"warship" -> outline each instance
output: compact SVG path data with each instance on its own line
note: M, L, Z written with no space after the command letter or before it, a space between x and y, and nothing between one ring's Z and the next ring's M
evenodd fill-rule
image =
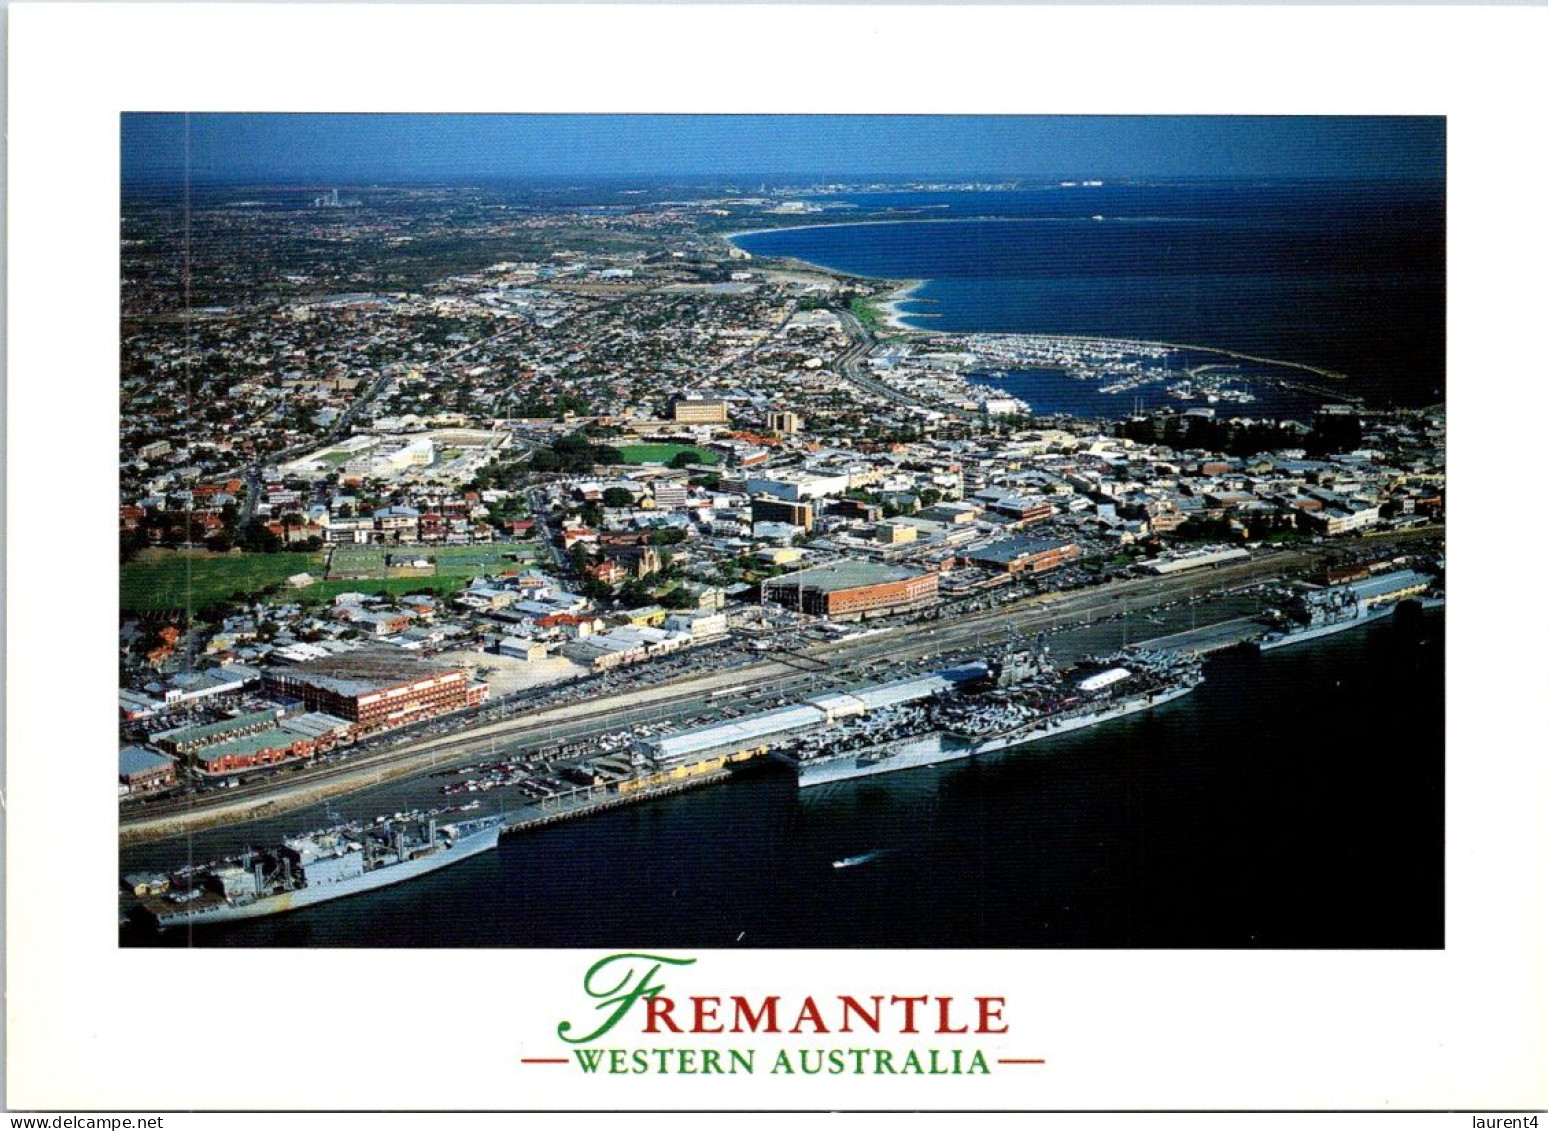
M1431 578L1412 570L1402 570L1352 584L1312 590L1301 594L1296 604L1296 619L1258 639L1254 646L1262 652L1329 636L1390 615L1402 598L1422 592L1430 586ZM1444 599L1425 598L1419 602L1426 608L1443 606Z
M457 823L438 824L435 815L404 815L368 823L345 824L285 839L277 848L184 869L167 877L127 877L138 896L130 917L146 920L159 929L187 925L203 925L268 916L369 891L425 875L496 847L504 819L498 815Z
M1191 692L1203 679L1200 662L1193 656L1135 650L1090 659L1065 670L1056 669L1044 655L1017 652L991 662L985 679L954 692L944 692L927 701L884 712L806 738L777 753L796 770L799 787L823 785L844 780L935 765L1031 743L1158 707Z

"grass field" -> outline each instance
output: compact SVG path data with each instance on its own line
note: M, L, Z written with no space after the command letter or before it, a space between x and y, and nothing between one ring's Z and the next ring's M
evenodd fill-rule
M173 609L197 609L213 601L225 599L238 592L256 592L275 584L282 584L285 578L300 572L322 573L323 553L285 552L270 554L216 554L201 550L183 551L150 548L135 560L120 567L120 605L125 611L140 612Z
M120 605L123 610L136 613L180 609L195 610L238 593L256 594L302 571L323 577L325 552L302 552L214 554L204 550L182 551L150 549L120 568ZM431 591L444 595L460 591L471 577L516 568L538 557L538 548L530 544L423 547L335 546L329 577L301 590L281 589L282 600L326 601L343 592L392 595ZM421 558L435 561L434 570L411 576L400 576L395 566L389 576L386 560L389 553L405 563ZM339 572L369 576L339 577Z
M330 601L340 593L353 592L399 596L409 593L434 592L444 597L460 592L472 577L518 568L539 556L539 548L530 544L492 544L488 545L426 547L341 547L335 549L335 563L340 549L347 549L356 554L394 554L394 561L433 560L435 564L433 575L393 576L397 566L389 567L389 576L366 579L331 578L298 592L303 601Z
M368 546L340 545L335 547L329 560L329 577L334 578L350 577L371 578L380 578L384 576L387 552L384 547Z
M717 462L716 456L706 449L689 444L655 443L623 446L618 449L621 458L628 464L667 463L680 452L696 452L703 463L710 464Z
M516 567L518 563L505 555L517 551L535 551L535 547L520 547L508 544L493 544L489 545L444 546L423 552L435 559L437 576L450 576L469 577L493 571L498 572Z
M529 544L490 544L458 546L365 546L344 545L335 547L329 563L329 580L372 580L401 578L414 560L428 560L434 564L428 574L436 577L466 579L483 573L505 571L537 555L537 547Z

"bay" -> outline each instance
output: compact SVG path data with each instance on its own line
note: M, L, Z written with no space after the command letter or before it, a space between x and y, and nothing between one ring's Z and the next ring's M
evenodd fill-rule
M1236 351L1345 373L1349 393L1377 406L1421 407L1443 401L1445 377L1445 187L1437 182L1396 181L1246 181L1125 184L1019 192L862 194L846 199L874 222L819 225L741 234L735 242L756 255L796 258L837 271L878 278L926 280L901 308L918 329L970 333L1044 333L1138 339ZM1249 415L1305 416L1319 401L1280 398L1248 410ZM1055 397L1038 404L1036 382L1018 388L1012 380L1001 387L1030 399L1037 411L1071 411Z

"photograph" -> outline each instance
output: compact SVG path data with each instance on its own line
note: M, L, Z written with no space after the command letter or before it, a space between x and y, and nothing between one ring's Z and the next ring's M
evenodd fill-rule
M344 1130L548 1116L600 1123L658 1113L768 1122L794 1112L880 1118L946 1112L1184 1128L1213 1112L1249 1127L1406 1114L1444 1131L1530 1131L1548 1098L1547 608L1522 581L1548 561L1548 527L1535 519L1548 405L1548 5L16 3L7 21L4 735L4 1103L14 1129L187 1131L321 1111Z
M826 948L1443 948L1446 369L1446 129L1443 117L286 114L124 113L121 122L118 763L121 945L128 947L621 947L642 939L675 946Z

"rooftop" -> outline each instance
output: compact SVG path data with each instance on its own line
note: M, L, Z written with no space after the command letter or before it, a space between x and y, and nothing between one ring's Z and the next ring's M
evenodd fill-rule
M155 733L150 736L152 742L172 741L181 744L212 740L232 731L253 728L269 728L277 722L278 714L273 709L259 712L252 712L202 725L179 727Z
M1004 563L1010 563L1028 555L1044 553L1060 549L1069 544L1067 539L1032 538L1024 536L1018 536L992 543L979 549L971 551L968 556L976 561L990 561Z
M132 746L120 749L119 774L125 776L137 773L156 771L171 765L172 760L163 755L139 746Z
M824 592L831 592L911 579L922 575L922 571L902 566L866 561L843 560L797 571L771 579L765 584L782 588L799 587Z
M398 651L359 650L347 653L309 660L276 670L276 675L344 695L364 694L377 689L421 679L444 675L459 670L453 667L431 664Z

